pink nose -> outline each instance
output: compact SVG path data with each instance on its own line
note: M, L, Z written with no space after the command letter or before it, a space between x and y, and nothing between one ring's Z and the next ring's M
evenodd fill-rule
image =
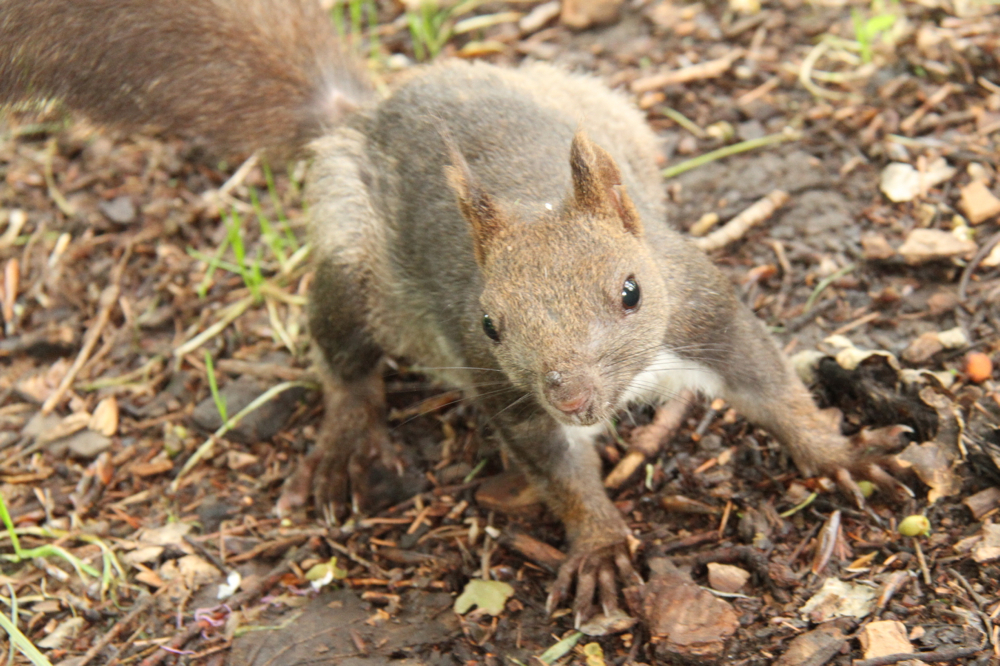
M559 410L569 415L572 415L583 411L589 401L589 396L585 393L573 398L561 401L554 401L553 404Z

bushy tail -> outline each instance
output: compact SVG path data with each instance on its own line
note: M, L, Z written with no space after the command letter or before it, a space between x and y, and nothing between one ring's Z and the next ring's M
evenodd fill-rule
M31 99L58 98L97 121L131 127L150 124L168 131L204 137L221 149L242 151L260 147L294 151L353 108L366 103L373 93L362 65L343 52L328 18L314 0L0 0L0 105Z

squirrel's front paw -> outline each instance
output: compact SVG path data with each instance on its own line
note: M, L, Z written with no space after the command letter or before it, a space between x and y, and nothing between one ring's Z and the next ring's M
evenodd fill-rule
M373 509L378 500L393 501L399 493L392 490L405 486L397 481L402 467L392 454L385 425L380 423L368 423L368 428L345 428L349 421L332 422L331 418L324 422L314 450L300 462L298 470L287 479L278 502L277 511L280 516L286 514L294 507L304 505L311 495L317 513L326 524L334 525L352 514ZM386 478L391 478L390 483L381 483Z
M576 629L593 614L595 591L606 616L618 609L618 577L626 586L643 584L643 580L636 571L632 563L627 528L623 524L610 526L605 530L593 530L575 538L566 560L561 566L546 605L546 610L551 614L568 595L575 578L576 592L573 604L574 622Z
M903 435L911 430L907 427L899 425L875 429L866 429L849 438L838 435L828 436L823 445L814 449L818 453L808 465L820 473L832 477L844 492L851 496L859 507L865 506L864 494L856 481L862 479L873 483L897 501L903 501L913 497L913 492L893 474L901 474L901 468L895 461L894 454L905 445Z

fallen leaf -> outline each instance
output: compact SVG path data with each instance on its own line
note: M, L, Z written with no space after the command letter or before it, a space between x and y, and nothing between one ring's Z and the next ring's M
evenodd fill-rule
M828 578L819 591L808 600L800 610L801 615L815 622L823 622L838 617L847 617L862 618L870 614L874 607L878 591L868 586L847 582L834 578Z
M49 634L37 642L37 647L50 650L62 648L66 642L75 638L79 630L84 626L85 622L84 618L80 616L71 617L62 622Z
M499 615L504 609L506 602L514 593L513 587L503 581L488 581L473 579L467 583L461 595L456 598L454 608L457 613L465 615L474 605L487 614L495 616Z
M318 591L335 580L340 580L346 578L348 572L337 565L337 557L333 556L327 561L312 566L305 574L306 579L309 580L313 589Z
M898 162L891 163L884 168L880 176L880 189L890 200L897 203L910 201L924 194L931 188L948 180L954 176L956 172L955 168L950 166L943 158L939 158L927 166L926 170L921 172L909 164Z
M996 524L984 524L982 527L982 540L972 549L973 559L978 563L982 563L1000 559L1000 525Z
M953 473L953 465L948 455L940 444L936 442L925 442L919 445L913 441L906 449L897 456L897 460L912 468L919 478L931 488L928 494L928 502L932 504L942 497L947 497L958 493L961 489L961 480Z
M927 362L936 354L943 350L944 346L941 341L936 331L930 331L920 335L908 345L901 355L904 360L913 364L922 364Z

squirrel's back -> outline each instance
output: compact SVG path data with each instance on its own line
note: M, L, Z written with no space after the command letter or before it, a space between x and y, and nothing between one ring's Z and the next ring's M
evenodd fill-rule
M371 96L370 82L360 65L342 51L329 19L313 0L3 0L0 4L0 105L31 99L58 98L97 121L127 126L154 125L168 131L204 137L223 150L245 150L259 148L297 149L353 108L367 103Z

